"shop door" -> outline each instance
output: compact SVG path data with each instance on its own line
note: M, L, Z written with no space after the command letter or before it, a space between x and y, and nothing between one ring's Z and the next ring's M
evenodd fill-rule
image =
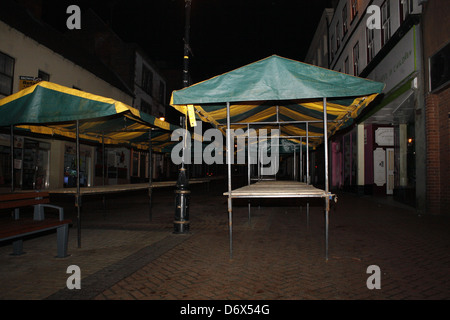
M23 160L22 189L27 190L33 190L31 189L39 190L48 188L49 160L49 154L50 144L32 140L25 139L24 147Z
M394 148L387 148L386 151L386 194L391 195L393 194L394 184L395 179L394 178L395 165Z

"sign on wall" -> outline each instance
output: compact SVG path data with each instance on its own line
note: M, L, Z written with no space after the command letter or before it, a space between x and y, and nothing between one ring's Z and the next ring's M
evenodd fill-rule
M374 165L374 183L378 186L383 186L386 182L386 155L385 150L381 148L377 148L373 153Z
M416 61L414 44L415 28L413 27L408 32L394 47L366 78L385 83L386 85L382 93L387 93L413 72L415 71L416 65Z
M375 130L375 141L377 145L382 146L394 146L394 128L390 127L382 127Z
M37 77L27 76L19 76L19 91L31 86L41 81L43 80Z

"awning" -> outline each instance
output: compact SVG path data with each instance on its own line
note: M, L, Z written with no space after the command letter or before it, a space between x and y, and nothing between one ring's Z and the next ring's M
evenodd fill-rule
M251 123L253 129L269 129L279 128L281 136L287 136L295 142L299 142L298 137L304 137L308 131L310 145L314 146L321 143L323 135L323 98L327 97L327 108L328 130L330 134L351 124L360 113L384 89L384 84L370 80L360 78L285 58L275 55L269 57L183 89L172 92L170 105L179 111L189 116L192 126L194 123L193 114L196 113L202 121L208 122L225 132L226 120L226 103L230 103L230 119L232 129L245 128Z
M152 134L152 149L161 150L170 142L170 132L179 127L142 112L119 101L63 86L49 82L43 81L0 100L0 126L9 126L13 125L17 128L35 133L56 136L61 136L76 139L76 121L79 120L79 139L109 144L128 144L140 148L148 148L149 137L148 133L151 128L156 129Z

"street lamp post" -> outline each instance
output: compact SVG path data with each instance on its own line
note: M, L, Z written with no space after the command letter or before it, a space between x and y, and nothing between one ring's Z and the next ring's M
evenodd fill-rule
M189 232L189 208L190 194L188 176L184 161L185 153L185 149L183 146L183 156L178 178L177 183L177 188L175 191L176 196L175 207L174 232L176 234L184 234ZM183 87L189 87L189 74L188 70L189 64L189 40L190 20L191 0L185 0L185 25L184 48L184 54L183 83ZM181 117L181 120L183 129L187 130L187 126L185 123L185 117Z

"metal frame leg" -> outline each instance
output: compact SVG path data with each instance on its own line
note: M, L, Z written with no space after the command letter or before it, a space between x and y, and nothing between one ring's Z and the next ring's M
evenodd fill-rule
M248 223L250 227L251 225L251 203L249 199L248 204Z
M60 225L57 229L57 257L59 258L63 258L69 256L67 255L68 241L68 231L69 229L68 224Z
M329 228L329 199L328 196L325 200L325 240L325 258L327 262L328 260L328 246L329 234L328 236Z
M23 239L20 239L13 241L13 251L12 255L16 256L24 254L23 249Z
M309 216L310 209L309 206L309 201L307 202L306 211L307 227L309 230L309 219L310 221Z

